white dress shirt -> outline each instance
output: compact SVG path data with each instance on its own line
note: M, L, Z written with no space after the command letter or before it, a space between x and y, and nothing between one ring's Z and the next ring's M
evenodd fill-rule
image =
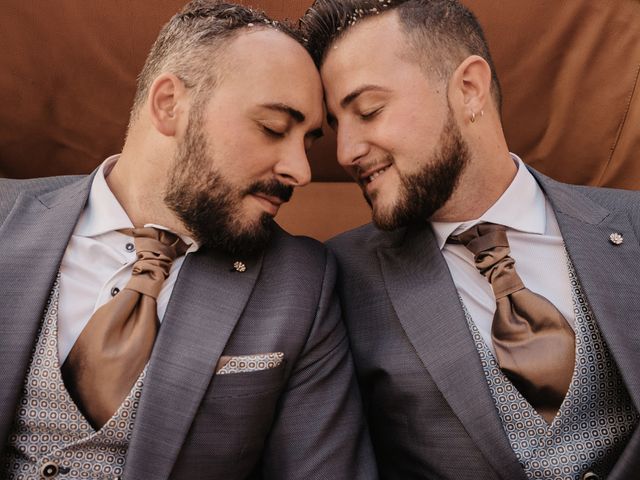
M58 317L58 353L61 366L67 357L72 347L94 312L125 286L131 275L132 267L136 260L136 253L133 238L118 232L119 229L133 228L133 224L109 188L106 178L120 156L116 155L109 158L101 165L92 182L87 204L76 225L63 257L60 268L60 291ZM162 320L179 271L184 261L185 255L173 261L169 276L165 281L157 300L158 319ZM188 237L181 237L189 246L187 254L198 249L198 244ZM162 229L169 230L159 225L144 225Z
M554 304L573 328L574 316L569 276L563 240L553 211L540 187L520 158L511 154L518 167L517 174L506 191L480 218L465 222L432 222L432 227L459 294L485 342L495 354L491 339L491 326L496 306L496 301L490 283L475 267L473 254L463 245L445 243L450 234L456 235L481 222L489 222L506 226L509 243L516 270L528 289L545 297Z

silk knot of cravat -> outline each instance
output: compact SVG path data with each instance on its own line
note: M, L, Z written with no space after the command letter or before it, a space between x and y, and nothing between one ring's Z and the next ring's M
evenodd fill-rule
M149 227L141 228L120 230L121 233L134 237L137 259L132 268L132 276L125 288L157 299L165 280L169 275L173 261L178 257L184 255L188 247L178 236L170 232Z
M496 300L526 288L515 269L515 261L510 255L510 249L505 226L482 222L459 235L450 237L452 243L460 243L466 246L474 255L476 268L485 276L492 286Z

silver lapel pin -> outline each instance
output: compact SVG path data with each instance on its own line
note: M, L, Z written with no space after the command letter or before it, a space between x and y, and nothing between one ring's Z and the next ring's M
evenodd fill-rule
M242 262L240 261L236 261L235 263L234 261L233 268L234 270L241 273L246 271L247 269L246 265Z
M619 233L616 232L611 234L609 238L610 242L615 245L621 245L624 241L624 240L623 236Z

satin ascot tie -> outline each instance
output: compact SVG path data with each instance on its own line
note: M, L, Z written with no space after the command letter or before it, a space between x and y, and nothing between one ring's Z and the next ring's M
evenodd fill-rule
M159 327L157 312L157 298L174 260L185 253L188 247L179 237L172 233L154 228L133 228L119 231L134 237L137 259L133 266L131 278L122 290L113 298L95 311L72 348L61 369L65 386L83 414L96 430L102 427L113 415L125 399L149 359Z
M540 415L550 424L555 416L568 390L573 373L575 358L575 335L565 318L550 301L526 288L515 269L515 261L511 256L505 226L482 222L459 235L450 237L449 242L462 244L474 254L476 267L491 284L496 300L496 309L492 324L492 340L499 366L508 378Z

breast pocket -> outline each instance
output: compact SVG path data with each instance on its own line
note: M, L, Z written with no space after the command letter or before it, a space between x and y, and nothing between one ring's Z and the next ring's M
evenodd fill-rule
M233 398L260 395L266 395L281 390L283 386L284 380L285 362L274 368L270 368L263 370L247 372L242 372L220 375L214 375L208 391L207 397L212 398Z

